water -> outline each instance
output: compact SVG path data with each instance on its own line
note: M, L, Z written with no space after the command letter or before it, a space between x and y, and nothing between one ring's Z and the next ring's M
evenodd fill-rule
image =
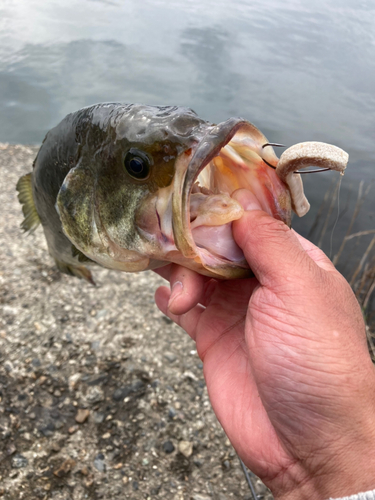
M318 140L336 144L350 153L350 165L341 188L341 204L344 208L334 235L334 252L342 238L350 219L359 182L364 179L366 185L374 178L375 92L375 4L369 1L347 0L314 1L238 0L141 0L0 0L0 142L40 144L47 131L69 112L96 102L113 101L184 105L192 108L203 118L216 122L235 116L242 116L257 125L270 140L288 145L307 140ZM307 195L312 205L310 215L293 223L300 232L307 235L333 174L317 174L304 177ZM353 230L374 229L375 188L369 195ZM356 252L358 256L369 241L362 238ZM326 247L329 243L334 214L327 230Z

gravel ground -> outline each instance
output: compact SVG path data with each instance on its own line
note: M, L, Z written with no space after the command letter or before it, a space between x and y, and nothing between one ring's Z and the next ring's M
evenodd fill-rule
M2 251L0 270L0 456L0 496L6 500L37 499L71 500L92 499L143 499L204 500L251 499L250 494L235 453L217 421L209 402L200 363L193 341L159 312L153 302L154 290L162 280L151 272L136 274L117 273L98 268L93 270L97 286L60 274L49 257L41 228L27 237L18 229L23 217L16 197L15 184L21 175L30 171L37 149L33 147L0 145L0 163L1 173L0 202L2 207L0 228ZM272 499L271 494L255 476L253 480L260 499Z

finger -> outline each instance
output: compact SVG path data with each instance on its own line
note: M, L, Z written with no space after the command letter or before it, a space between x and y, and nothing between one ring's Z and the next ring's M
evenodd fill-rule
M160 275L161 277L169 281L171 270L173 264L170 264L153 270L156 274Z
M246 259L257 278L262 285L282 283L301 276L301 273L306 276L310 275L313 267L317 268L312 260L307 254L298 239L295 232L291 231L286 224L259 210L254 210L254 196L246 190L240 190L234 193L234 197L239 201L246 210L240 220L233 221L233 232L234 238L243 251ZM248 202L251 210L247 211Z
M176 315L184 314L190 310L198 304L203 302L205 297L207 285L211 279L201 275L191 270L175 264L171 266L169 279L171 287L171 294L169 300L168 307L171 312Z
M168 317L187 332L191 338L196 339L197 326L200 319L201 315L205 310L204 306L197 305L185 314L177 315L172 313L168 307L168 304L170 296L170 290L166 287L159 287L156 291L155 296L155 300L156 304L160 311Z
M336 269L331 261L321 249L320 249L311 242L293 230L292 231L296 236L299 242L305 251L314 262L320 267L328 271L335 271Z

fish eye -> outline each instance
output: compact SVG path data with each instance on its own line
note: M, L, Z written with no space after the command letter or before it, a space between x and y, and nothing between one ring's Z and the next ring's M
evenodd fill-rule
M147 155L141 151L136 149L132 148L127 153L124 160L124 164L126 169L130 176L136 179L142 180L146 179L149 175L150 171L150 161Z

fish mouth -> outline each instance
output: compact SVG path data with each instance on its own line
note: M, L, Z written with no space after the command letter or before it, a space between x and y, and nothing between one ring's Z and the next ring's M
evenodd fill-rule
M180 158L177 163L172 202L174 244L185 258L194 260L196 265L203 268L200 272L214 277L227 278L247 277L252 275L243 253L234 240L232 234L232 223L243 216L244 209L233 197L233 193L239 189L244 188L252 192L265 212L289 225L291 220L291 197L287 186L275 172L279 160L265 137L254 125L240 118L233 118L210 128L187 158Z

